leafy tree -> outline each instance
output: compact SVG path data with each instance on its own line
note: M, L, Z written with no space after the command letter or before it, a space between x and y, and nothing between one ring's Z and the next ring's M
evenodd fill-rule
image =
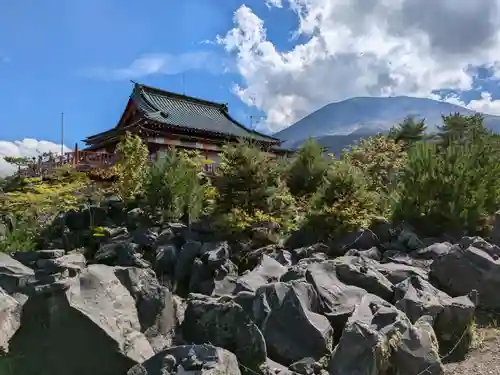
M291 161L290 165L286 173L286 181L291 193L295 196L300 197L306 197L315 193L322 182L326 170L328 166L328 162L324 154L322 146L312 139L308 139Z
M388 194L394 189L397 175L406 162L407 155L404 149L404 145L388 137L382 135L378 135L361 140L359 144L351 147L344 151L342 155L342 159L362 171L367 181L369 189L376 191L380 193Z
M424 139L427 127L425 124L425 119L418 120L413 116L407 116L402 122L390 129L389 133L389 137L393 139L397 143L403 143L406 147L410 146L416 142L420 141Z
M362 171L345 160L333 160L324 178L324 182L312 201L311 210L304 225L311 227L318 236L318 240L331 239L335 237L360 228L369 225L376 212L379 197L376 192L369 190L369 184Z
M30 161L29 158L25 157L18 157L10 156L6 156L5 155L4 160L10 164L17 166L19 172L21 169L21 168L28 165Z
M294 215L295 203L284 182L280 173L279 162L269 154L260 150L250 143L237 145L226 145L222 152L214 180L214 186L217 192L215 213L219 216L221 224L230 230L243 230L251 226L253 222L271 221L279 223L285 228L289 227Z
M128 133L119 143L116 150L121 157L116 165L118 180L115 186L118 193L123 199L133 199L141 191L147 169L148 157L149 153L147 147L139 136Z
M197 218L201 213L204 207L205 195L208 185L208 181L202 179L202 174L203 159L200 155L196 153L171 149L163 156L152 164L148 171L145 181L144 187L145 199L150 211L154 216L158 215L164 220L178 220L184 217L188 223Z
M453 143L462 143L468 140L472 140L490 133L483 123L484 119L483 114L475 114L468 116L459 113L455 113L446 116L442 116L443 124L444 125L438 126L438 132L436 136L441 146L446 147Z

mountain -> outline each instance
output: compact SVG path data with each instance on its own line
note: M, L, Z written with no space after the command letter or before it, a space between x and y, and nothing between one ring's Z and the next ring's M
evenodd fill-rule
M347 146L366 136L387 132L391 127L400 122L408 115L412 115L419 119L424 118L429 131L436 131L436 126L442 124L441 116L456 112L466 115L471 115L478 112L454 104L423 98L418 98L402 96L396 97L357 97L334 103L329 104L310 114L292 125L273 135L285 141L283 147L297 148L310 137L314 138L331 152L337 153ZM500 116L484 114L485 118L485 125L492 130L500 133Z

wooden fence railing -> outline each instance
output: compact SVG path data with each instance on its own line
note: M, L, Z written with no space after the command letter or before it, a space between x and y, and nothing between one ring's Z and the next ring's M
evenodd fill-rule
M19 175L26 177L36 177L43 176L48 172L54 169L62 167L69 166L74 170L81 171L88 171L96 169L105 168L112 166L119 160L119 156L114 153L91 151L79 151L76 144L73 151L64 153L64 155L59 155L49 154L38 157L38 159L33 158L33 161L26 168L19 170ZM204 165L204 171L210 174L214 173L215 169L215 164ZM149 161L154 161L155 157L151 156Z

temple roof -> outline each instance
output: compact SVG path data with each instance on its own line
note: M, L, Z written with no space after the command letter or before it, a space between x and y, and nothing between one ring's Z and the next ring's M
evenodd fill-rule
M140 84L135 84L133 92L131 96L131 100L144 117L157 123L164 124L170 128L178 127L181 131L201 131L221 136L225 136L241 138L249 138L253 140L258 141L277 143L282 143L279 139L249 129L239 123L230 116L228 112L227 105L200 99L171 92ZM87 140L102 136L110 131L88 137ZM118 127L113 130L119 130Z

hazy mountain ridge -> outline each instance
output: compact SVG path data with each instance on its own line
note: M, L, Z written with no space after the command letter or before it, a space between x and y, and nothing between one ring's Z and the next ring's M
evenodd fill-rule
M297 148L310 137L314 138L331 152L337 152L361 138L374 134L387 132L391 127L400 122L408 115L412 115L418 118L425 118L429 133L435 131L437 126L442 124L441 116L456 112L466 115L471 115L478 112L454 104L423 98L401 96L397 97L357 97L334 103L329 104L312 113L281 131L273 135L285 141L283 147ZM485 118L485 125L492 130L500 133L500 116L484 114Z

